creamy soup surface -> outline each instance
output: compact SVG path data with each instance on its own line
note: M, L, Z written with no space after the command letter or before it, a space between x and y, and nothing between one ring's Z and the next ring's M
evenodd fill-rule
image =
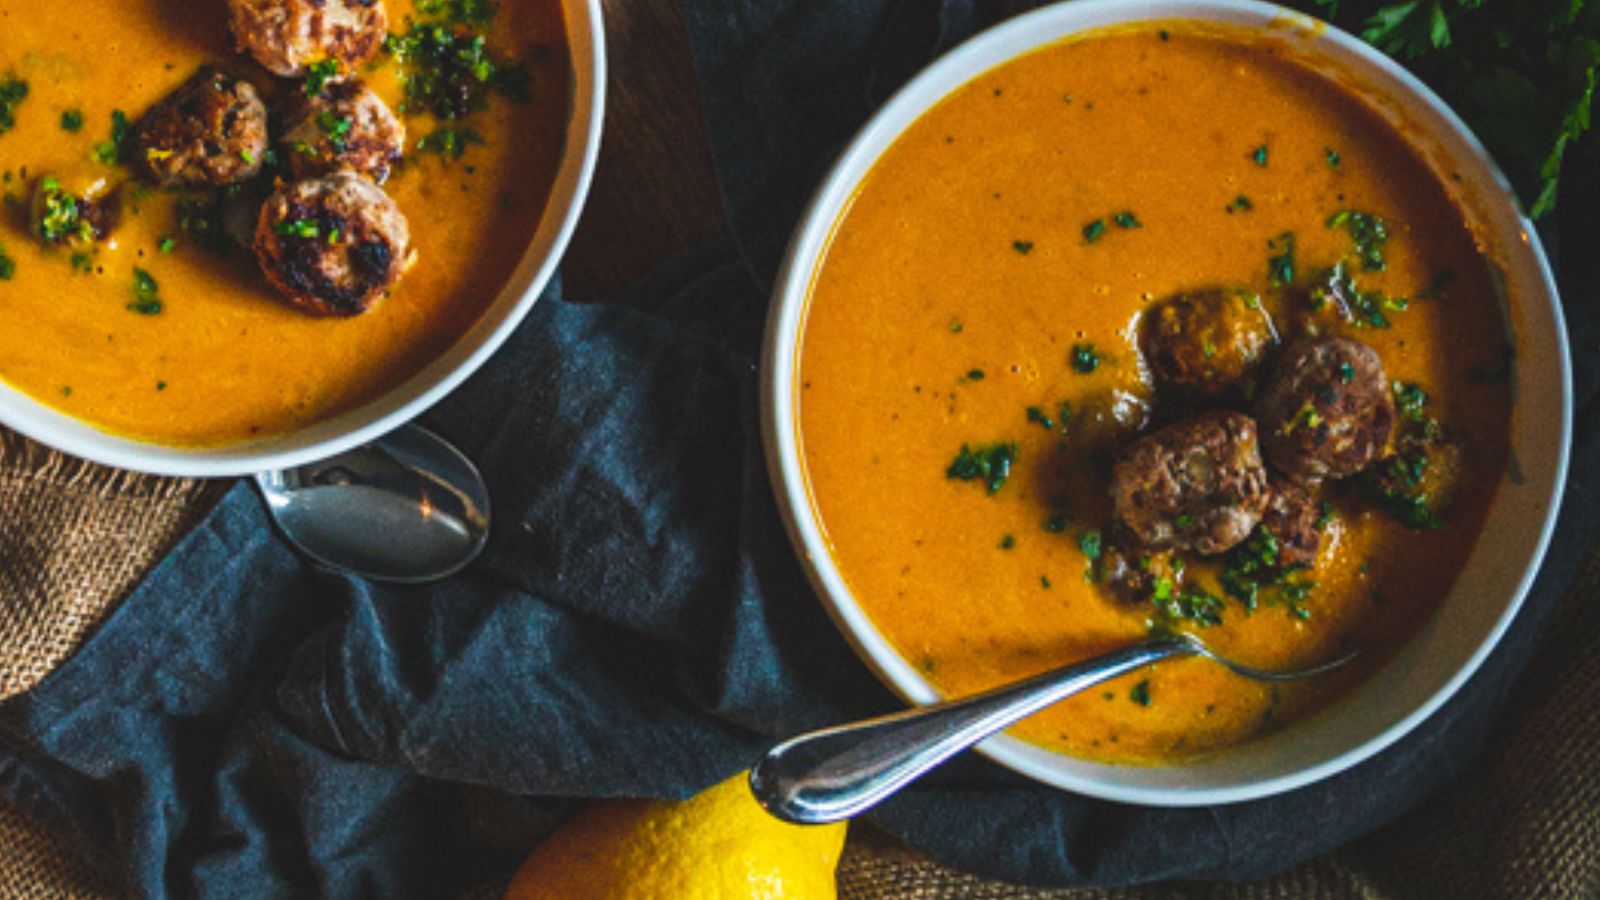
M528 70L526 101L497 96L463 122L445 123L415 109L401 113L408 132L407 159L384 186L409 219L417 261L390 295L357 319L317 319L301 314L273 294L247 248L217 252L197 245L180 226L179 203L198 196L143 188L126 166L100 162L96 149L110 139L114 111L135 120L207 62L248 76L270 104L301 85L275 78L235 53L222 0L58 0L52 3L0 0L0 79L27 82L28 96L15 106L15 127L0 136L0 175L7 200L0 222L0 250L10 262L11 278L0 281L0 307L9 325L0 330L0 379L51 406L112 433L170 445L221 445L290 431L369 402L405 380L448 349L477 321L515 268L542 215L562 153L570 106L571 76L560 4L549 0L501 0L487 34L492 57ZM47 174L69 184L104 178L117 183L118 213L109 239L84 255L32 239L25 209L33 184ZM401 66L385 52L358 73L394 108L405 100ZM460 157L417 149L417 142L445 127L469 127L475 136ZM392 32L403 32L434 3L388 0ZM136 268L158 285L159 314L134 312Z
M1352 644L1369 649L1359 663L1331 677L1276 688L1246 681L1202 660L1167 662L1105 684L1026 720L1013 733L1050 749L1101 761L1158 765L1234 746L1309 714L1366 678L1432 615L1470 552L1506 465L1510 406L1508 346L1488 268L1443 180L1399 134L1349 90L1303 67L1272 41L1172 24L1093 35L1039 51L978 77L921 118L881 157L838 223L811 289L795 388L805 476L835 562L854 596L892 645L942 693L960 696L1143 639L1157 628L1193 629L1218 650L1259 666L1297 666L1328 660ZM1168 296L1219 288L1259 300L1286 341L1305 320L1374 347L1395 387L1400 436L1428 430L1454 453L1449 492L1404 511L1356 477L1320 487L1317 558L1247 601L1224 583L1244 557L1187 558L1160 594L1134 603L1109 590L1102 562L1112 529L1111 456L1140 434L1216 406L1250 410L1246 383L1229 399L1197 400L1157 392L1138 345L1143 314ZM1359 290L1356 313L1331 319L1313 309L1316 283L1340 262ZM1388 239L1373 243L1372 222L1382 222Z

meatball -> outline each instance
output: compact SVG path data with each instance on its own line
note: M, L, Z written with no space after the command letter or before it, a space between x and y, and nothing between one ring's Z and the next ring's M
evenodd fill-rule
M1161 384L1213 397L1242 382L1255 370L1268 348L1277 341L1273 325L1258 296L1245 291L1217 289L1176 295L1159 303L1143 317L1141 347L1145 360Z
M281 187L262 205L254 236L254 249L268 280L294 305L311 315L347 317L361 314L397 281L412 260L408 223L402 211L382 189L353 173L343 172L323 178L297 182Z
M1367 467L1384 449L1395 421L1395 408L1380 356L1368 345L1347 337L1302 341L1290 346L1277 362L1256 404L1256 415L1262 426L1262 449L1268 461L1287 476L1302 483L1348 477Z
M1321 531L1319 527L1321 516L1321 505L1313 495L1303 487L1288 481L1276 481L1271 486L1271 495L1262 517L1261 527L1275 539L1278 550L1276 563L1281 568L1308 566L1314 562L1320 550Z
M1260 520L1269 497L1267 477L1258 446L1256 424L1249 416L1233 411L1218 410L1170 426L1124 447L1113 468L1111 489L1117 523L1148 549L1191 549L1202 554L1219 554L1245 540Z
M388 16L383 0L229 0L231 27L239 49L249 54L273 74L284 77L301 77L313 65L330 61L338 62L346 73L372 57L381 49L388 32Z
M147 113L135 129L132 164L142 176L162 187L220 187L250 180L260 172L268 145L267 111L254 86L210 66L204 67Z
M1157 585L1163 582L1171 586L1181 585L1183 574L1181 563L1170 550L1151 552L1140 547L1139 542L1120 527L1113 532L1091 574L1092 578L1106 587L1114 598L1128 604L1148 603L1157 592Z
M35 182L29 209L29 231L44 244L56 246L83 247L105 239L110 233L116 213L116 194L107 178L84 175L44 175Z
M381 98L357 78L329 85L314 97L302 97L290 108L283 121L283 144L287 149L287 158L296 178L309 178L349 169L365 176L380 184L388 178L392 165L401 158L405 140L404 126Z

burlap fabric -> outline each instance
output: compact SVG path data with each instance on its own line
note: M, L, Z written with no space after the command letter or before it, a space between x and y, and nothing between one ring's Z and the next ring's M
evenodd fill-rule
M853 834L840 875L840 894L848 900L975 898L982 900L1168 900L1183 898L1492 898L1600 897L1600 673L1600 606L1593 601L1600 584L1600 554L1593 554L1558 610L1536 658L1517 686L1502 730L1477 770L1462 784L1369 838L1267 881L1237 885L1172 885L1108 891L1034 890L985 881L944 869L864 828ZM126 475L69 460L0 431L0 696L27 690L67 657L148 568L220 495L223 485ZM94 861L94 848L68 848L11 810L0 807L0 898L95 898L116 896L112 860Z

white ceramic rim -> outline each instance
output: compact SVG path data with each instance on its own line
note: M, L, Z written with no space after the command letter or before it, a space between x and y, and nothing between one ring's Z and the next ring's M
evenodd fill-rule
M368 404L287 434L216 448L172 447L115 436L49 407L0 381L0 423L37 441L82 458L118 468L171 476L222 478L295 467L330 457L375 439L412 420L459 386L499 349L527 315L555 273L584 208L597 162L605 114L606 48L600 0L562 0L573 78L570 113L563 156L539 226L519 265L493 304L450 349L397 387Z
M1325 710L1282 731L1193 765L1150 767L1097 764L1050 752L1002 733L976 748L998 763L1049 785L1102 799L1153 806L1197 806L1241 802L1283 793L1342 772L1390 746L1439 709L1470 678L1502 637L1531 587L1552 535L1566 478L1572 429L1571 363L1557 287L1535 229L1518 208L1510 184L1473 134L1446 104L1402 67L1359 40L1319 20L1258 0L1071 0L1020 15L971 39L927 67L876 113L842 155L813 198L792 241L775 287L763 358L762 427L770 477L791 539L827 611L858 654L890 688L910 704L927 705L941 697L881 636L851 594L832 557L810 498L800 452L794 399L797 358L812 275L856 186L876 159L918 117L960 85L997 66L1084 31L1148 21L1202 20L1316 41L1343 72L1360 75L1365 92L1378 85L1404 99L1405 111L1425 117L1430 143L1454 146L1449 161L1484 191L1470 207L1478 225L1500 239L1494 250L1522 256L1521 270L1510 273L1524 290L1518 307L1533 326L1519 334L1519 361L1531 347L1547 354L1538 365L1552 391L1528 391L1519 370L1515 417L1527 416L1533 427L1554 429L1528 448L1519 437L1524 425L1514 423L1513 467L1521 450L1534 450L1532 488L1517 490L1518 508L1498 517L1492 512L1462 578L1440 609L1450 605L1482 556L1493 521L1523 513L1518 520L1538 527L1522 530L1518 576L1473 652L1408 714L1370 729L1363 739L1315 763L1217 785L1185 777L1207 766L1223 772L1235 756L1260 768L1278 746L1303 756L1321 752L1305 738L1312 730L1327 731L1329 718L1362 713L1356 701L1381 682L1433 677L1419 647L1440 637L1432 622L1377 674ZM1502 506L1509 488L1503 486L1494 506Z

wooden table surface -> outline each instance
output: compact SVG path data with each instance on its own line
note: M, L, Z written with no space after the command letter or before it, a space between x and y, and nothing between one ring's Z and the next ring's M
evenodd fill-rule
M684 25L680 0L604 0L610 72L605 131L593 190L563 267L568 295L575 299L602 299L672 256L721 235L723 228L721 197L713 174Z

